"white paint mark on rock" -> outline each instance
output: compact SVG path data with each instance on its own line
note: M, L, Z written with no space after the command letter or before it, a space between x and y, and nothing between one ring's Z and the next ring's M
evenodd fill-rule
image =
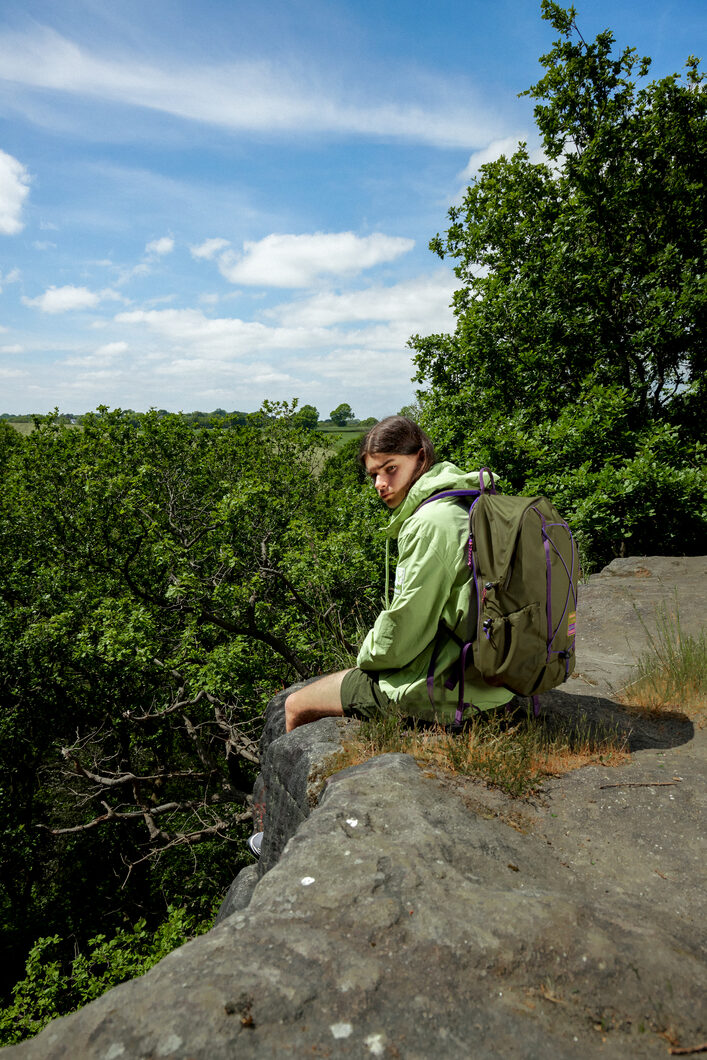
M385 1051L385 1042L383 1034L372 1034L365 1039L365 1043L370 1052L375 1056L382 1056Z
M353 1031L351 1023L342 1023L331 1024L330 1029L332 1034L335 1039L342 1039L350 1037Z
M347 821L346 822L349 826L353 828L357 827L358 823L358 819L354 818L349 818L345 820Z
M171 1055L177 1051L182 1045L182 1040L178 1035L171 1033L157 1045L156 1055L159 1057L166 1057Z
M309 886L315 882L315 878L308 876L301 878L301 886Z
M115 1041L103 1055L102 1060L115 1060L125 1054L125 1048L123 1044Z

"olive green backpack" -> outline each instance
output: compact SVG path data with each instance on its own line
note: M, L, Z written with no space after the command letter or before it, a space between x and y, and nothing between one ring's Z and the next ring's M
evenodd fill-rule
M439 633L426 684L433 699L434 670L440 642L446 634L459 642L460 652L456 672L446 684L450 689L459 684L459 701L455 722L460 725L465 708L471 705L464 701L464 674L471 670L489 684L504 687L517 694L533 697L566 681L574 669L578 558L574 539L569 527L546 497L509 497L496 492L492 474L485 468L480 475L481 490L448 490L427 499L424 504L446 497L456 497L469 506L469 536L466 556L470 570L470 593L466 636L463 640L445 627ZM492 485L484 486L484 470Z

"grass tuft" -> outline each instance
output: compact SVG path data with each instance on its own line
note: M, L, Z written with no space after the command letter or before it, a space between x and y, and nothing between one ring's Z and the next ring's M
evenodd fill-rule
M648 650L638 659L635 677L624 690L621 699L624 704L646 715L663 716L672 713L683 713L694 719L699 718L703 721L707 713L707 632L703 629L694 634L683 632L676 600L673 608L661 607L656 612L654 633L641 620L649 642Z
M423 726L405 718L389 715L379 720L363 723L355 734L349 738L333 766L333 771L360 763L374 756L394 752L409 753L423 768L435 768L452 775L475 776L515 797L527 796L537 790L544 777L558 775L591 763L615 765L626 759L625 740L615 732L599 732L585 720L575 721L571 728L557 719L536 719L531 710L508 712L501 709L475 716L460 733L453 734L440 727Z

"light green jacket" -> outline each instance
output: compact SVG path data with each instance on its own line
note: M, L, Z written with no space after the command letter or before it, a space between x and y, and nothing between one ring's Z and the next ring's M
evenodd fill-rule
M398 556L392 601L387 597L386 606L365 638L356 660L361 670L378 672L380 688L408 714L446 724L453 722L459 689L448 690L444 686L459 656L459 648L452 638L444 638L435 667L434 707L430 701L427 688L427 675L440 619L460 636L464 636L469 598L469 569L467 565L468 514L454 498L445 499L417 508L429 496L449 489L479 489L479 472L465 473L449 462L438 462L416 482L401 505L394 511L386 530L386 565L387 569L389 539L398 539ZM467 670L464 699L481 710L502 705L513 697L508 690L487 685L480 678L473 680Z

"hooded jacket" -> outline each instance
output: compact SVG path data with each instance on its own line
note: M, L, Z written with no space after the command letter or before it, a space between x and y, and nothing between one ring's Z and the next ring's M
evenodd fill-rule
M478 489L480 472L465 473L449 462L439 462L415 482L403 502L394 511L386 530L386 606L365 638L357 657L357 666L364 671L378 673L380 689L410 715L447 724L453 721L459 690L444 687L459 656L459 647L451 637L443 638L435 668L434 705L430 702L427 687L427 676L440 621L462 637L465 631L470 589L466 550L469 532L467 511L454 498L446 498L420 508L420 504L433 494L452 489ZM509 701L513 694L504 688L491 687L467 671L464 699L479 709L490 709ZM388 592L388 560L390 539L398 539L398 556L392 600Z

